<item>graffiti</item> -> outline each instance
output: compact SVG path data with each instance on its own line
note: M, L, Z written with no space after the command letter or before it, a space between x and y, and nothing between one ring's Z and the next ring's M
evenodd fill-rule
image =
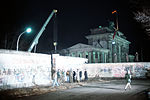
M112 69L109 68L108 71L110 73L112 73Z
M99 73L105 72L106 73L112 73L112 69L110 68L100 68L99 71Z
M99 69L94 71L96 71L95 74L96 72L95 76L93 71L93 75L89 75L91 76L98 77L108 76L112 76L112 68L103 67L99 67L101 68L97 68Z
M19 82L23 82L25 77L24 74L20 73L17 73L16 76L16 80Z
M104 69L104 72L107 72L107 69Z
M143 67L137 66L134 68L135 72L142 72L143 71Z
M145 73L144 70L145 72L145 68L142 66L138 66L140 65L136 66L135 65L134 72L135 70L135 75L136 77L145 76L145 74L143 73Z
M11 70L9 69L1 69L0 71L0 75L11 75Z
M117 73L115 73L114 72L113 77L125 77L125 72L121 72Z
M6 71L7 70L3 69L3 74L6 75Z
M106 63L108 64L89 64L85 65L85 68L88 69L89 75L90 77L94 76L93 77L97 76L104 77L120 77L124 78L127 71L127 70L131 70L130 71L133 77L139 77L143 78L145 77L146 69L149 68L150 68L150 63L114 63L110 64Z
M0 78L0 84L4 83L3 82L3 78Z
M125 76L125 72L123 67L116 67L118 68L114 68L113 71L113 77L124 77Z
M35 79L36 84L50 84L51 75L50 77L51 72L47 69L51 69L51 56L49 55L35 54L31 54L23 52L12 53L12 50L9 54L9 52L5 53L1 52L0 55L0 88L3 88L4 85L8 85L14 88L19 87L29 86L33 86L34 84L32 83L33 79ZM50 78L48 79L49 76ZM33 77L34 75L34 78Z
M9 69L8 68L7 75L11 75L11 70Z

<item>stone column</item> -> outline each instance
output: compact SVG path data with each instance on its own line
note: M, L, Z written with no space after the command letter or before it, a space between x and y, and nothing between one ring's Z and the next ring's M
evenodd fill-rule
M85 54L85 58L89 59L88 58L88 55L89 57L88 52L84 52Z
M90 56L88 56L89 62L90 64L91 62L91 53L90 51L88 55Z
M118 55L118 62L121 62L121 48L119 44L118 47L119 50Z
M117 63L117 54L115 52L113 59L114 59L113 62L116 63Z
M98 52L95 52L95 63L98 63Z
M106 63L110 62L109 61L108 56L108 51L106 54Z
M112 63L112 58L113 60L112 53L112 41L107 42L109 43L108 46L109 51L110 50L108 55L109 59L108 57L108 62Z
M82 58L85 58L85 52L82 52Z
M83 56L81 52L79 53L80 57L81 59L82 57Z
M93 53L93 63L95 63L95 52L91 52Z
M99 64L100 62L100 52L97 52L98 62Z
M78 52L76 51L75 53L75 57L78 57Z
M100 63L102 63L102 52L100 52Z
M104 63L106 63L107 59L107 55L108 54L104 53Z
M113 60L111 61L116 62L117 60L117 46L116 45L118 44L112 44L112 58Z
M80 57L80 52L77 52L77 57Z
M104 52L102 52L101 55L101 62L104 63L104 59L105 55L104 57Z

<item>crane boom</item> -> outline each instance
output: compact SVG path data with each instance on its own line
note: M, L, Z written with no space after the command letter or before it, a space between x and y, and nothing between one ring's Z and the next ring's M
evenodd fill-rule
M51 19L53 15L57 12L57 10L53 10L46 21L45 22L44 24L37 35L36 36L32 42L29 48L28 47L28 52L31 52L34 46L38 44L38 41L40 37L45 29L45 28Z

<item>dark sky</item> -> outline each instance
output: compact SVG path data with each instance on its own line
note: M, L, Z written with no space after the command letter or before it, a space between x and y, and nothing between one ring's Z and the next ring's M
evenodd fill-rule
M0 21L1 27L1 33L0 31L1 37L1 48L6 48L10 49L10 46L8 47L11 43L11 49L15 49L16 40L18 35L25 30L26 27L28 26L32 27L33 30L31 34L27 35L27 34L23 35L21 39L20 40L20 45L26 45L24 46L20 46L21 51L22 50L27 50L27 49L35 34L37 34L47 18L54 8L58 10L57 16L58 28L58 49L66 48L80 42L83 43L87 43L87 41L84 36L86 36L91 28L96 28L100 25L102 26L106 26L108 25L108 21L110 20L114 21L114 17L115 16L110 13L114 10L118 10L119 22L119 30L124 33L128 40L132 42L130 48L131 53L134 55L135 51L140 51L141 47L140 45L141 33L141 28L140 26L134 19L133 13L130 6L131 6L128 0L95 0L97 1L91 0L79 0L81 1L75 0L21 0L10 0L6 1L2 3L1 4L1 17ZM39 43L37 47L37 52L47 53L48 52L54 49L52 41L53 41L53 18L49 23L41 37L39 41ZM7 35L7 46L4 40L6 40ZM142 39L143 37L145 35L142 35ZM13 44L12 46L12 42L14 42Z

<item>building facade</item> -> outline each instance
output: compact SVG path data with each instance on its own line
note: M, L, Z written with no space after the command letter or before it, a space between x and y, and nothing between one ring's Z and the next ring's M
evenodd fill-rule
M114 24L110 22L109 27L101 27L93 29L90 30L90 35L85 36L86 39L88 39L88 44L85 44L79 43L70 47L66 49L61 50L60 53L61 54L67 56L79 57L86 58L88 59L89 63L109 63L126 62L132 62L134 58L134 56L133 55L129 55L129 44L132 43L128 41L122 32L118 31L116 32L114 29ZM115 33L115 37L113 39L113 36Z

